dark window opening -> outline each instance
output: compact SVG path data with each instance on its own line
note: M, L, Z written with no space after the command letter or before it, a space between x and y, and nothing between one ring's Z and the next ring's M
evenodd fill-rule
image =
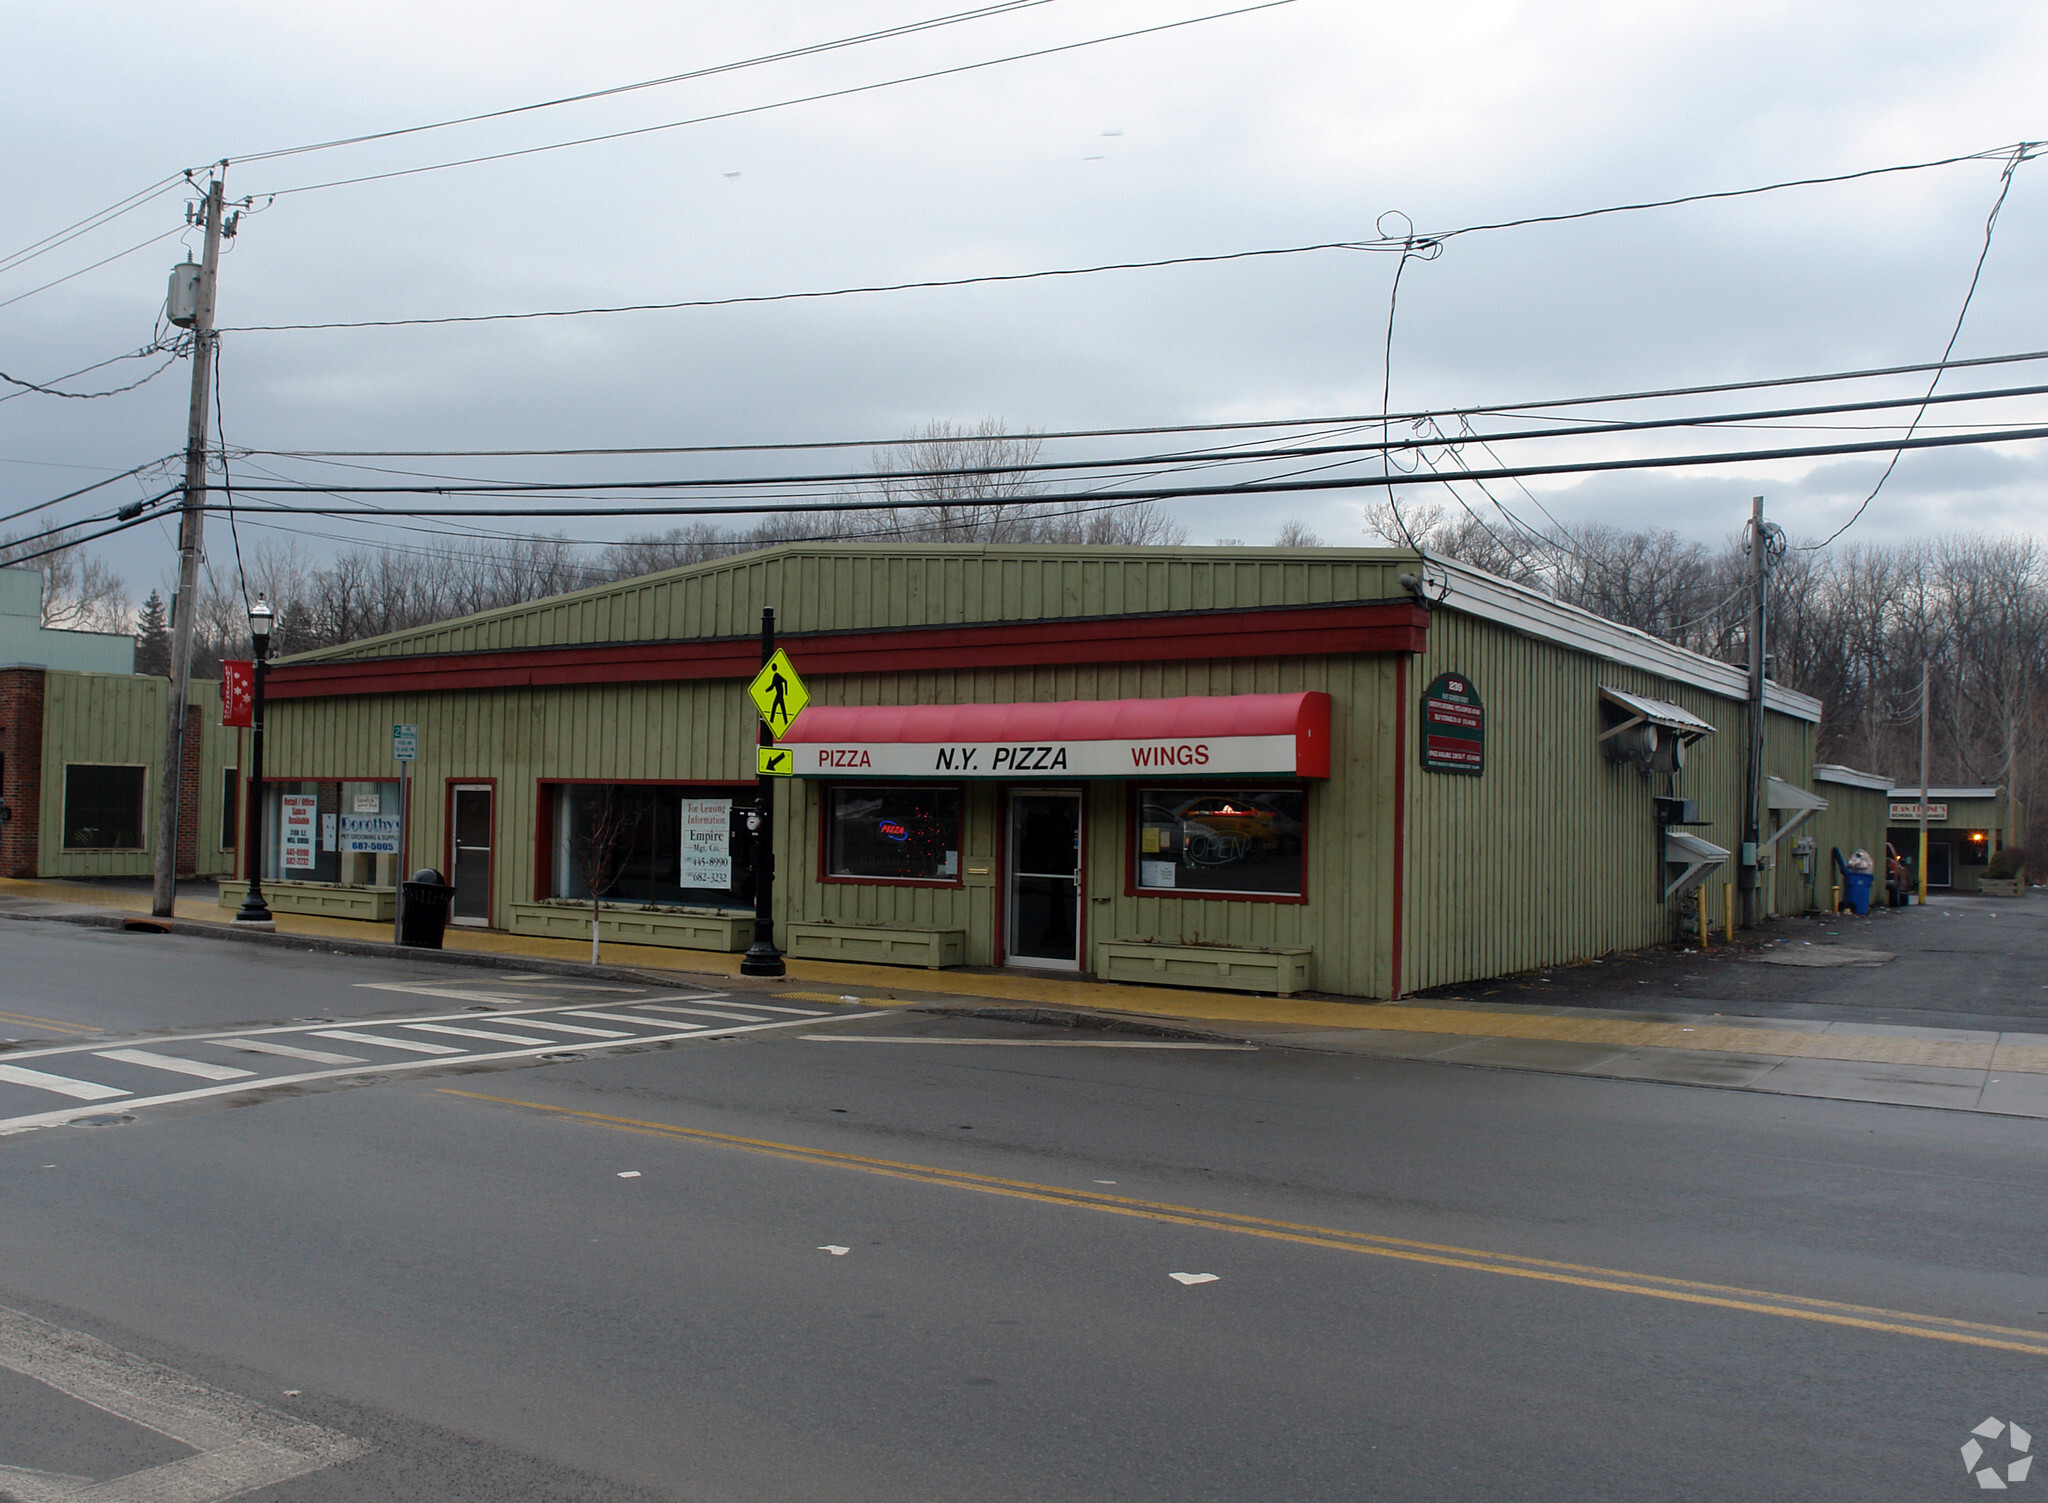
M1201 789L1155 787L1138 790L1135 836L1136 889L1150 893L1180 892L1300 897L1304 892L1304 793L1298 789Z
M102 766L73 764L65 769L63 844L68 849L142 850L146 770L140 766Z
M828 876L858 880L958 882L961 841L961 797L958 788L849 785L829 788L826 801Z
M555 789L551 896L589 901L594 887L600 901L641 905L751 909L754 899L754 838L746 829L745 816L755 797L751 788L570 784Z

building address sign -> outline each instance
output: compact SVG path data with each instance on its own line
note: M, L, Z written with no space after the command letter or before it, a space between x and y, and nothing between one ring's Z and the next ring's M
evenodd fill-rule
M1485 711L1480 696L1467 675L1446 672L1432 681L1422 696L1421 747L1422 766L1425 770L1473 775L1483 774L1485 763Z

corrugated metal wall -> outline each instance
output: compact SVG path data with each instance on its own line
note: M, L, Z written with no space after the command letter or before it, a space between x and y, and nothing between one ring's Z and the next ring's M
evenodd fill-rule
M757 632L762 606L775 606L781 630L797 633L1326 603L1398 597L1397 573L1413 565L1413 554L1390 551L1138 549L907 545L896 548L791 548L663 573L293 658L298 661L513 649L606 642L742 637Z
M169 683L153 676L79 673L52 670L45 677L39 875L56 877L148 876L153 868ZM68 851L63 848L65 764L138 765L145 769L145 848L140 851ZM218 683L195 680L190 687L190 712L202 725L196 865L199 875L220 875L231 869L233 857L219 845L223 770L235 764L234 733L221 730Z
M1881 894L1883 878L1883 852L1888 806L1887 791L1815 780L1801 785L1829 801L1829 806L1779 842L1781 848L1778 888L1778 910L1784 914L1799 914L1814 908L1826 910L1836 878L1832 874L1831 849L1839 847L1845 858L1857 848L1867 849L1878 864L1877 887ZM1799 836L1811 834L1816 844L1811 877L1799 873L1798 860L1789 847Z
M1486 708L1487 764L1483 777L1420 771L1415 729L1410 731L1410 787L1403 990L1414 991L1668 941L1676 931L1677 904L1660 904L1651 796L1666 791L1666 779L1607 762L1596 741L1603 727L1598 690L1604 685L1677 703L1718 729L1692 746L1673 792L1696 800L1713 825L1693 831L1732 852L1739 851L1745 756L1744 706L1708 692L1566 650L1450 610L1434 612L1426 653L1413 671L1412 700L1441 672L1468 676ZM1773 712L1767 725L1766 770L1805 786L1810 775L1813 726ZM1715 885L1732 877L1733 860L1710 879Z

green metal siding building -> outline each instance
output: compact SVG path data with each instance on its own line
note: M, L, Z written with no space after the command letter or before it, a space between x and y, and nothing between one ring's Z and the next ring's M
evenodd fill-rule
M789 545L284 660L269 672L267 887L275 906L332 910L346 892L370 914L400 867L436 866L455 879L457 920L534 933L588 935L590 886L601 889L606 938L740 950L750 934L756 710L747 697L767 606L811 702L779 736L800 775L775 782L776 941L792 953L917 964L1024 965L1132 980L1381 997L1668 940L1679 930L1679 890L1741 845L1746 674L1475 571L1400 550ZM1771 685L1767 690L1766 771L1791 785L1810 783L1817 702ZM346 824L395 812L391 726L419 727L403 851L375 853ZM1666 830L1653 799L1693 800L1699 824ZM285 851L284 798L320 848Z

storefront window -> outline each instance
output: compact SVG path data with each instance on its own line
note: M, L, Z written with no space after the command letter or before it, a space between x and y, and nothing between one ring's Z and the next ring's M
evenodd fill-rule
M631 785L569 784L551 789L553 837L551 896L589 901L594 887L602 902L747 909L753 905L753 839L745 829L745 812L753 804L753 789Z
M399 785L395 780L333 781L265 779L262 790L265 809L264 878L358 886L394 886L401 852Z
M1300 789L1200 789L1155 787L1140 789L1137 796L1135 884L1140 891L1295 897L1303 895L1304 794Z
M894 881L958 882L961 821L959 789L948 787L875 787L860 785L829 788L826 801L827 875L834 878Z
M146 769L140 766L70 764L65 767L63 843L66 849L142 850Z

